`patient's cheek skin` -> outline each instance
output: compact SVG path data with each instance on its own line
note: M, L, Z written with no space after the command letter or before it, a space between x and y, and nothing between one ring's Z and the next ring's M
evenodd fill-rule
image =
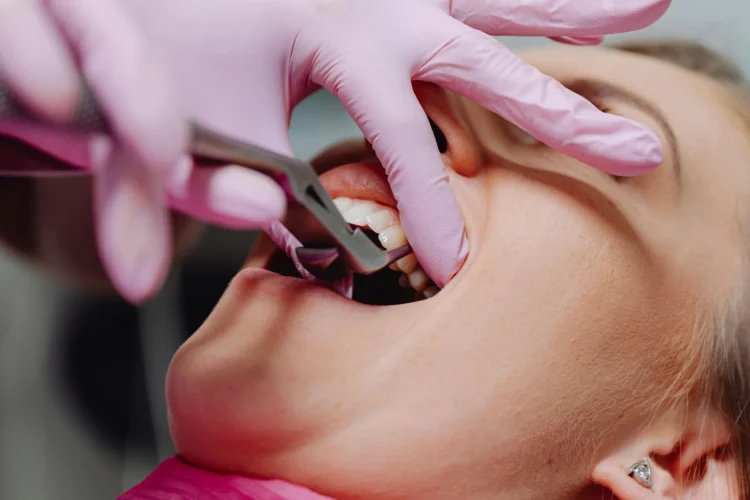
M205 325L181 349L170 370L169 397L174 439L179 451L203 467L254 476L281 477L344 500L355 490L360 500L444 498L446 489L467 487L452 498L524 498L501 490L517 488L528 495L530 485L541 488L534 498L558 499L560 488L540 491L549 484L582 485L590 481L592 450L614 450L653 417L652 397L660 400L693 359L688 356L697 314L709 308L695 305L718 274L708 263L733 260L715 246L729 240L723 230L727 207L716 202L729 191L712 170L696 184L695 162L700 137L687 135L692 169L684 179L701 188L687 192L676 207L666 195L651 203L651 186L619 185L595 170L527 144L514 144L524 155L510 157L507 130L481 126L468 129L486 157L467 149L458 128L465 116L444 115L422 96L428 115L444 130L450 148L443 158L466 224L470 250L466 264L444 290L430 300L389 309L355 308L328 296L320 299L271 286L254 286L264 279L248 275L225 296ZM629 71L618 63L573 58L562 62L552 61L573 76L609 65L619 84L627 80ZM618 215L596 191L628 193L617 201L630 209ZM685 210L696 210L685 225L677 218ZM476 494L477 484L491 489ZM635 72L638 81L651 75Z
M607 363L627 358L632 366L640 367L662 350L672 348L660 342L668 339L669 333L678 331L689 318L677 319L670 310L672 292L664 287L662 277L647 253L621 226L607 224L601 213L580 200L572 188L567 191L551 185L547 187L497 168L484 182L494 185L486 226L479 230L481 243L473 247L474 261L462 279L462 292L455 307L457 311L493 310L503 321L503 330L519 329L517 335L507 333L513 344L511 350L527 349L529 364L523 364L528 373L559 363L560 373L578 373L583 379L596 381L595 386L564 385L555 389L561 393L592 389L615 390L623 387L622 381L614 377ZM472 320L473 331L489 331L491 326L476 315ZM653 332L655 341L647 343L637 342L637 332ZM532 357L532 352L545 353L544 360ZM506 347L498 346L498 352L508 352Z

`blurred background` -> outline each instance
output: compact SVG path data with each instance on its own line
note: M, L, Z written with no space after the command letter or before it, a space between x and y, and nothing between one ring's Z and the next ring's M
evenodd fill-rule
M242 262L252 244L255 235L206 228L199 232L188 229L185 237L194 242L182 260L175 267L163 292L146 306L135 309L109 294L75 286L18 258L14 249L0 247L0 466L0 498L8 500L110 500L142 480L160 461L174 453L167 430L163 380L170 358L179 345L201 324ZM65 237L91 243L86 224L88 198L85 179L49 180L34 185L11 182L0 191L0 211L5 200L36 193L28 205L29 220L1 230L18 234L15 248L60 260L56 263L95 274L99 269L93 246L83 244L73 263L60 257L66 249ZM673 37L697 39L739 63L750 76L750 35L746 32L750 8L748 0L676 0L667 15L652 27L636 34L612 37L608 40ZM333 96L320 91L297 108L290 129L296 155L307 160L332 141L362 136ZM61 182L69 182L71 190L81 190L76 203L56 197ZM544 39L501 39L513 49L549 43ZM41 214L54 219L53 229L35 224Z

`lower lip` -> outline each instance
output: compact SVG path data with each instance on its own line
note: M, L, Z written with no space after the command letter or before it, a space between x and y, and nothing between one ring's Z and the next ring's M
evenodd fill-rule
M239 303L251 303L258 300L259 296L288 304L291 308L301 307L303 303L311 300L318 304L317 308L331 308L346 307L348 311L364 311L372 307L346 298L339 294L327 288L300 278L288 277L266 269L256 268L245 268L236 275L229 286L229 292L239 299Z
M319 293L335 295L330 291L323 287L314 284L303 279L285 276L267 269L257 268L245 268L236 275L232 283L231 287L243 294L252 291L249 298L252 301L252 295L260 292L264 293L275 292L292 292L296 295L300 293Z

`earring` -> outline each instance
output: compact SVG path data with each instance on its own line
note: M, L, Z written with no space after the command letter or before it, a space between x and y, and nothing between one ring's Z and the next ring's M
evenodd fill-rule
M652 472L650 463L647 457L636 463L629 468L628 475L631 477L642 486L649 489L653 486L652 479Z

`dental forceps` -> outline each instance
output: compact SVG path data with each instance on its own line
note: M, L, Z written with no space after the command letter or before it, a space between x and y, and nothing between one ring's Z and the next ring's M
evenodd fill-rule
M302 205L322 226L335 241L335 246L318 248L299 247L295 252L301 264L316 277L328 280L341 278L348 272L367 275L379 271L412 252L409 244L390 251L379 248L360 228L354 228L347 223L329 195L323 187L317 174L310 164L301 160L284 156L254 145L226 136L192 121L189 151L195 160L216 164L234 164L255 170L272 178L282 187L289 199ZM87 90L83 92L73 119L66 124L46 124L84 133L108 133L110 129L91 92ZM0 79L0 120L22 120L40 123L10 93L8 89Z

